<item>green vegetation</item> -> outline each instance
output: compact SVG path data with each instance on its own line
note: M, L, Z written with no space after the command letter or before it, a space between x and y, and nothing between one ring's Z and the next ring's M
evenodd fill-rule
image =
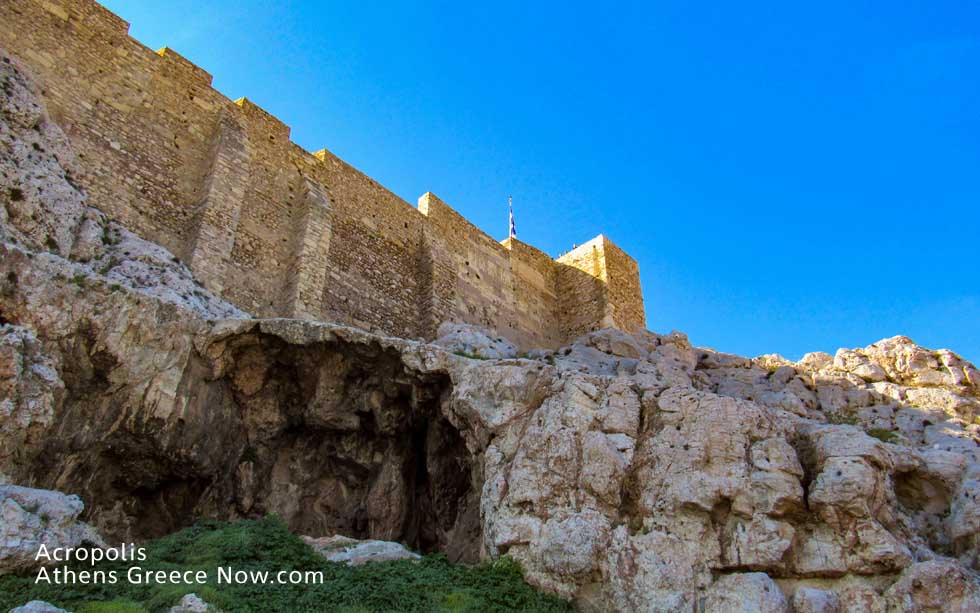
M507 558L472 567L451 564L441 555L429 555L418 561L383 562L354 567L328 562L288 530L276 517L230 523L207 521L146 544L146 562L104 562L94 567L83 564L70 564L71 570L114 570L120 579L113 585L35 585L34 576L0 576L0 611L38 599L81 613L139 613L163 611L177 603L184 594L194 592L212 605L230 613L281 611L454 611L572 611L571 606L556 597L537 592L525 583L519 565ZM218 584L217 567L249 572L268 571L273 580L280 571L322 572L322 579L295 585L275 585L256 583ZM138 566L144 570L206 570L208 578L207 584L131 584L125 579L128 568Z
M860 425L860 419L855 415L848 415L841 413L827 413L826 415L827 423L838 425Z
M145 613L146 609L138 603L127 600L113 600L101 602L85 602L75 609L75 613Z
M19 188L15 188L13 187L9 189L9 197L11 201L15 202L20 201L24 199L24 192Z
M891 443L896 442L897 436L895 432L887 429L868 429L867 434L884 442Z

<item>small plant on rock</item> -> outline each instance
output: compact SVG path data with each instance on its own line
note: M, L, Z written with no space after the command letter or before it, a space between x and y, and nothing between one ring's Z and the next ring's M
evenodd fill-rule
M898 435L893 431L886 429L871 429L866 432L871 436L887 443L895 443L898 439Z

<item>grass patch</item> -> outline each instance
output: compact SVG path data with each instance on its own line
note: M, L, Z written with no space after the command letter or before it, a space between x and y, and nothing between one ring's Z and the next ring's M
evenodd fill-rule
M94 585L35 585L33 576L0 576L0 611L38 599L81 613L109 612L134 613L165 611L187 593L195 593L211 604L229 613L280 611L538 611L545 612L572 611L572 606L556 597L537 592L525 583L519 565L507 558L471 567L449 563L443 555L430 555L420 560L377 563L354 567L328 562L289 531L281 520L274 517L233 523L207 521L146 544L146 562L105 562L93 568L106 571L115 570L120 578L116 584ZM279 571L322 572L322 580L297 585L247 584L218 584L218 566L241 571L267 571L273 579ZM135 565L145 570L205 570L208 574L208 584L130 584L126 579L126 570ZM74 570L92 570L91 565L70 565Z
M884 442L889 443L895 443L898 439L896 433L887 429L868 429L867 434Z
M75 610L75 613L147 613L147 609L137 603L127 600L114 600L102 602L89 602L83 603L80 607Z
M849 415L842 413L828 413L826 416L827 423L837 425L852 425L856 426L860 425L860 419L855 415Z

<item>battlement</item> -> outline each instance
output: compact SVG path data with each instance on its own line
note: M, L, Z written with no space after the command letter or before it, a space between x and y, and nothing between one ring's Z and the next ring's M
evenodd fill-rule
M191 82L197 82L203 86L211 86L213 79L212 75L187 59L169 47L163 47L155 53L171 64L175 73L174 78L178 78Z
M235 100L235 104L240 107L248 120L253 123L260 124L264 132L268 133L269 140L274 140L278 139L283 142L288 142L291 131L291 128L277 118L249 100L245 96Z
M429 191L413 206L325 149L311 154L290 140L290 127L245 97L233 101L212 88L212 75L167 46L154 52L128 35L129 24L92 0L8 0L0 4L0 46L31 68L52 117L62 126L82 161L79 181L89 194L90 202L146 238L162 244L185 260L205 287L257 316L288 316L336 320L392 335L430 339L444 320L489 326L523 347L555 346L581 333L609 326L631 331L645 324L636 262L602 235L555 260L538 249L512 238L498 243Z

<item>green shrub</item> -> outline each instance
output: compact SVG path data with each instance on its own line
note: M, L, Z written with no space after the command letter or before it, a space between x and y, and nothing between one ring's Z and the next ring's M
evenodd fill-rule
M896 441L897 437L896 433L890 430L886 429L871 429L866 432L871 436L885 442L891 443Z
M838 425L859 425L859 420L857 416L853 415L848 415L841 413L829 413L826 415L827 423Z
M147 609L136 603L126 600L113 600L105 602L88 602L84 603L76 609L75 613L148 613Z

